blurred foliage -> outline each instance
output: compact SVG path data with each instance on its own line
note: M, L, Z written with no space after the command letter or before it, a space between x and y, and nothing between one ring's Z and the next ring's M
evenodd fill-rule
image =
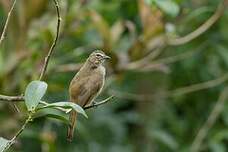
M227 9L220 19L207 31L192 41L183 45L173 46L166 45L162 40L163 35L167 35L174 38L180 35L184 35L193 31L207 20L213 13L221 1L217 0L144 0L59 0L62 18L60 38L50 61L46 78L49 87L45 98L49 101L68 101L68 86L80 63L84 62L89 53L95 49L102 49L113 58L106 66L108 74L105 88L98 101L112 94L116 96L114 101L91 110L87 111L89 118L88 120L80 116L73 143L67 143L66 138L66 125L50 118L38 118L27 127L18 141L11 150L15 152L27 152L31 151L38 152L72 151L89 152L153 152L187 152L199 129L208 117L222 89L226 86L227 81L210 89L174 96L165 96L167 91L202 82L215 79L224 75L228 69L228 14ZM12 15L4 42L0 47L0 93L8 95L19 95L24 92L25 88L30 81L38 78L44 58L55 36L56 22L56 12L52 1L40 0L33 1L29 0L19 0ZM224 152L228 150L228 103L226 103L222 114L208 134L207 139L202 143L201 151ZM1 102L0 107L0 136L10 139L20 127L25 118L26 108L23 103L17 103L21 113L16 113L11 104ZM146 57L153 51L156 55L157 48L163 48L161 52L148 62L158 61L161 59L187 53L192 54L173 63L157 65L157 68L142 67L131 69L126 68L128 64ZM11 2L7 0L0 0L0 26L2 30Z

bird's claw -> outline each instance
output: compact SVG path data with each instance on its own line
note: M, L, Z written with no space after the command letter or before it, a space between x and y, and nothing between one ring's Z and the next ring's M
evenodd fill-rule
M94 101L92 101L91 105L95 107L95 108L99 107L97 105L98 102Z

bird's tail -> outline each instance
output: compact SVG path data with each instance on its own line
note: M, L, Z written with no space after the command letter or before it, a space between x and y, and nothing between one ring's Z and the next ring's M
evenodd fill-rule
M70 119L70 125L68 126L67 135L67 140L71 142L73 138L74 133L74 129L76 125L76 121L77 113L75 111L71 111L69 119Z

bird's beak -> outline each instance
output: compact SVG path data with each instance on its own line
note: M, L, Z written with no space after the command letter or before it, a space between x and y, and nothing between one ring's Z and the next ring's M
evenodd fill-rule
M105 54L103 58L106 59L111 59L111 57L106 55Z

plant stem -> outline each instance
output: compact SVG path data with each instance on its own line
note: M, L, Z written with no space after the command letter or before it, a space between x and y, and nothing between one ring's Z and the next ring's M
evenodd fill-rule
M21 128L16 134L10 141L6 147L5 147L4 151L5 151L11 147L15 142L16 138L23 132L27 125L32 119L32 114L31 112L25 122Z

